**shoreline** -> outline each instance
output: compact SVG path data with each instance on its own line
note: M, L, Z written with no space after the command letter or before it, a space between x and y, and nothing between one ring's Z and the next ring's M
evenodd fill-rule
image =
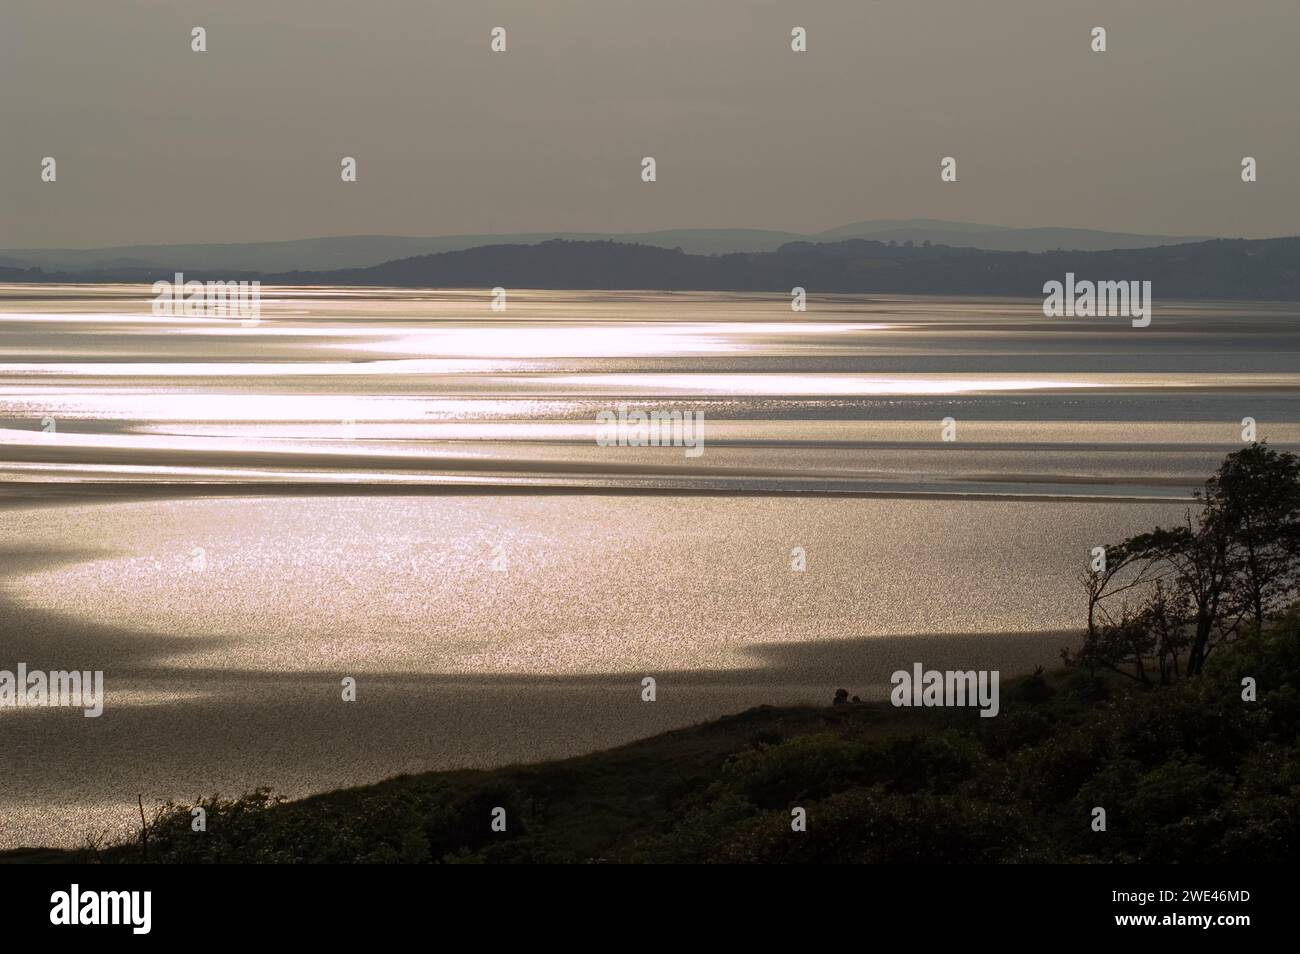
M130 826L138 792L162 800L269 785L294 797L405 773L528 762L595 751L756 705L825 704L838 687L866 698L885 693L890 672L921 662L928 667L1024 672L1058 663L1060 647L1077 641L1077 569L1091 544L1182 516L1184 503L1131 504L826 497L638 495L583 495L583 522L573 523L573 494L391 494L350 496L113 499L0 510L7 542L1 547L0 622L5 659L43 669L104 670L106 711L98 720L51 710L0 713L16 767L0 797L0 829L77 842L82 831ZM654 706L640 702L640 679L657 677L660 696ZM357 679L357 703L340 701L340 678ZM791 572L791 547L806 549L808 570ZM504 544L510 572L493 572L493 552Z
M220 788L177 787L168 794L143 789L146 813L170 800L219 797L237 799L263 786L296 802L307 802L342 791L382 788L417 776L540 770L557 763L600 757L631 746L651 744L662 737L704 728L760 710L820 711L846 708L829 704L838 683L793 684L778 670L758 670L729 674L688 672L659 674L660 700L654 707L636 702L642 673L609 674L578 679L560 679L542 696L536 677L477 678L460 676L429 680L435 687L416 697L401 698L415 680L408 674L392 674L388 689L379 689L373 676L364 683L369 694L384 693L386 712L370 712L370 721L382 724L392 715L419 707L424 701L458 692L463 699L483 698L488 684L503 694L485 703L489 708L525 689L534 693L535 708L569 713L576 728L593 699L618 695L633 701L626 711L637 711L640 728L611 735L605 731L574 736L574 744L552 746L536 757L514 757L509 746L500 757L443 761L436 757L399 760L392 768L338 776L333 782L310 787L283 783L283 777L249 776L242 785ZM96 815L116 823L87 826L63 837L34 842L0 838L0 864L21 853L78 851L89 837L121 838L138 829L139 817L135 794L142 786L125 785L129 792L116 801L93 807ZM897 638L896 657L881 653L874 681L845 679L849 692L863 697L852 709L907 713L888 704L889 674L911 663L915 641L926 637ZM1047 638L1054 649L1059 641L1077 643L1077 634L1025 634L990 637L953 635L932 638L945 641L1036 642ZM91 806L46 800L37 816L46 820L86 811ZM1036 663L1032 659L1014 670L1003 670L1004 686L1033 673ZM332 690L336 683L322 674L297 674L306 685ZM939 652L923 653L926 667L946 668L946 658ZM12 812L0 812L0 831L22 831L21 823L3 818ZM177 714L173 718L180 732L189 732L197 722ZM961 654L964 669L988 660ZM277 717L292 720L292 706L279 705ZM326 716L328 709L316 706L309 715L314 722ZM339 725L326 726L321 738L329 738ZM580 743L577 739L595 739L598 733L604 741ZM503 723L514 721L506 711Z
M843 489L681 488L623 486L491 484L457 483L397 483L271 482L260 484L242 481L231 484L114 482L94 484L67 482L34 483L18 482L0 485L0 510L44 506L83 506L107 503L145 503L168 500L309 498L494 496L519 497L584 496L607 497L696 498L878 499L885 500L975 500L1081 503L1195 503L1192 495L1111 495ZM1096 483L1092 478L1061 483ZM1170 481L1171 485L1183 487L1184 481Z
M1059 663L1059 648L1078 644L1078 632L869 637L852 644L837 639L818 646L793 644L764 647L765 664L741 671L656 671L658 698L653 706L640 701L642 671L581 676L372 673L360 677L356 711L336 704L338 682L333 672L282 673L145 669L108 678L104 717L85 721L79 711L0 711L0 721L42 717L62 733L29 737L14 721L5 727L18 751L44 750L43 764L76 765L78 777L99 779L94 801L68 800L68 780L33 772L19 793L9 792L0 811L0 831L47 830L41 848L76 848L94 832L125 833L139 822L135 794L142 791L146 805L219 793L234 798L265 784L297 800L338 789L382 784L397 776L435 772L484 771L588 756L761 706L826 706L841 686L867 703L885 702L891 673L920 661L930 668L997 668L1006 681ZM231 737L228 726L277 726L278 738ZM19 843L0 835L0 851L31 847L32 840ZM455 726L472 727L472 737L458 737ZM164 738L185 740L182 745L162 745ZM103 750L90 753L92 738Z

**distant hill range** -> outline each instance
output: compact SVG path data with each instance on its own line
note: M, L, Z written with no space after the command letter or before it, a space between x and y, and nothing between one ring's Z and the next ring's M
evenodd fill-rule
M184 269L187 280L259 279L269 284L394 286L398 287L704 290L788 293L796 285L815 293L928 294L990 296L1042 296L1044 283L1074 273L1078 281L1150 281L1156 298L1300 300L1300 237L1256 240L1226 239L1149 248L1099 251L1004 252L942 245L908 245L860 239L831 242L790 242L771 252L698 255L675 249L609 241L551 240L533 244L494 245L401 259L367 267L322 271L242 272L209 268ZM0 281L90 281L149 282L172 277L170 269L122 267L104 271L50 272L0 267Z
M1125 248L1142 248L1207 240L1210 236L1141 235L1068 228L1016 228L924 219L863 221L814 234L752 229L687 229L621 234L558 232L499 235L463 235L432 237L350 236L256 243L129 246L89 249L0 249L0 267L69 271L88 271L159 267L185 271L198 269L272 272L367 267L402 258L495 245L531 245L557 238L573 241L612 241L681 250L694 254L775 251L787 243L799 241L828 242L859 238L920 244L924 242L988 250L1037 252L1059 249L1094 251Z

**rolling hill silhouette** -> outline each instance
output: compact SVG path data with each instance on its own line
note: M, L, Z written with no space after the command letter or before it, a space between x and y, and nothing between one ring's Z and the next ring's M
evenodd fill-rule
M1041 296L1044 283L1073 272L1078 280L1111 281L1150 280L1156 297L1276 300L1300 300L1300 237L1254 240L1222 240L1150 248L1084 252L999 252L941 245L907 245L860 239L826 243L790 242L771 252L696 255L681 250L609 241L551 240L534 244L495 245L400 259L369 267L322 271L232 272L213 269L186 270L187 279L253 279L280 284L576 289L620 289L785 292L798 285L813 293L859 293L1000 296ZM0 281L150 282L172 278L171 269L122 267L99 271L65 272L0 268Z
M129 264L185 270L206 269L271 272L367 267L402 258L495 245L536 244L556 238L574 241L613 241L708 254L775 251L791 241L832 242L855 238L937 244L1007 251L1044 251L1056 249L1098 250L1147 247L1207 240L1210 236L1184 237L1147 235L1064 228L1021 228L926 219L863 221L812 234L766 229L676 229L630 233L542 232L515 234L474 234L424 237L361 235L264 242L216 244L138 245L88 249L0 249L0 267L72 271L103 270Z
M830 243L790 242L774 252L707 256L625 243L550 241L532 245L493 246L400 260L368 268L267 276L273 282L444 287L456 286L788 292L797 285L815 292L1040 296L1044 283L1073 271L1079 280L1150 280L1158 297L1300 300L1300 238L1260 240L1221 240L1155 248L1089 252L990 252L969 248L895 245L859 239Z

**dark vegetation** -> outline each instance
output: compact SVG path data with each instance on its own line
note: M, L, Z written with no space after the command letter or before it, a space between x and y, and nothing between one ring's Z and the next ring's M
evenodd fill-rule
M1296 606L1300 475L1295 457L1257 444L1229 456L1202 492L1202 504L1182 526L1145 533L1108 549L1107 567L1087 575L1089 630L1062 672L1035 674L1002 684L1000 715L982 720L975 709L895 709L886 704L757 709L604 752L558 762L493 770L429 773L284 804L263 790L236 800L206 799L207 832L193 832L189 806L166 806L144 830L147 839L77 852L30 851L9 854L12 861L197 862L1283 862L1300 854L1300 607ZM488 822L497 805L507 811L508 831L493 833ZM791 809L807 811L807 831L791 831ZM1092 830L1093 808L1106 808L1107 831Z
M1103 251L1002 252L931 244L916 245L861 239L832 242L790 242L771 252L702 255L653 246L606 241L551 240L534 244L491 245L396 260L369 267L325 271L186 273L186 278L200 280L255 280L279 284L337 284L412 287L484 287L611 290L624 289L746 291L788 294L797 285L815 293L947 294L1042 297L1044 283L1074 271L1078 280L1150 280L1156 298L1300 300L1300 237L1257 240L1215 240L1167 246ZM172 268L120 266L108 269L65 271L0 267L0 280L20 282L148 282L173 279Z
M1189 509L1183 526L1155 529L1106 548L1104 566L1092 566L1084 580L1087 597L1087 631L1082 648L1066 660L1093 672L1103 668L1147 684L1154 678L1166 685L1183 675L1200 676L1212 654L1245 632L1258 632L1279 609L1295 598L1300 582L1300 460L1257 443L1229 456L1196 496L1201 505L1194 514Z

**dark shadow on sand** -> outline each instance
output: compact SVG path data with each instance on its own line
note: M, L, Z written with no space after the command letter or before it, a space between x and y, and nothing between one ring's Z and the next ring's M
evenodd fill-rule
M79 844L86 831L130 825L137 792L149 803L221 792L231 796L265 784L293 796L372 782L403 773L537 761L594 751L762 704L827 704L838 686L867 698L883 698L892 672L921 661L927 668L1000 669L1004 677L1054 663L1075 634L925 634L764 644L745 650L754 664L720 671L671 670L580 675L475 675L395 672L357 673L357 702L341 701L341 672L287 672L170 666L162 660L218 646L223 641L112 627L16 604L0 583L0 669L24 661L34 668L104 669L108 695L104 716L89 720L77 709L30 709L2 713L5 745L0 746L0 847L16 844ZM0 549L0 563L6 576L109 555L100 550L40 551ZM657 680L657 702L641 701L641 679L649 674ZM114 706L114 692L131 701Z

